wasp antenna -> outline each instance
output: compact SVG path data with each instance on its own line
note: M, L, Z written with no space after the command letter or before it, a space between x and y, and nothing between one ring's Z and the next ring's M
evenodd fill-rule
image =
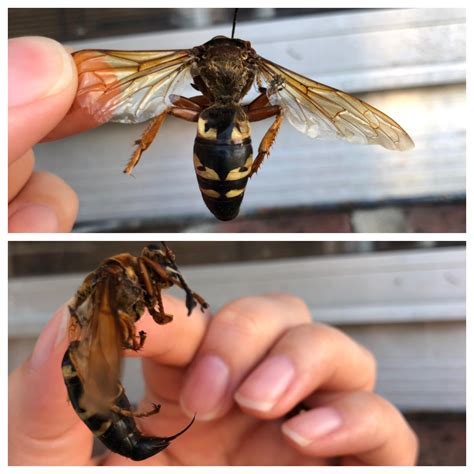
M233 39L234 37L235 30L237 18L238 10L240 9L236 8L234 10L233 22L231 38Z

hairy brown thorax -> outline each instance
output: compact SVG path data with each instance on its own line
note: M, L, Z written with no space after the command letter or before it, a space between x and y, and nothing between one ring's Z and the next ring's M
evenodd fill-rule
M198 89L214 103L227 104L238 104L249 90L254 81L257 70L256 65L256 54L249 42L237 39L233 39L222 36L217 36L201 46L193 48L192 52L195 56L195 62L191 70L194 82Z

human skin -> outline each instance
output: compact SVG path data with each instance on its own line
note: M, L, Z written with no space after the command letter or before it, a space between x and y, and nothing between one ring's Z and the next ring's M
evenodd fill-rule
M144 330L149 334L142 351L126 355L142 358L145 395L138 409L148 409L156 402L163 404L160 414L136 421L144 433L156 436L168 436L182 429L196 413L196 420L189 430L162 452L140 463L146 465L410 465L416 464L418 448L416 436L403 417L393 405L373 392L376 374L376 363L371 353L342 332L329 326L312 322L308 309L302 301L290 295L273 294L238 299L226 305L213 316L196 310L187 318L184 303L166 295L164 303L167 312L176 316L170 324L158 327L146 313L137 325L137 331ZM9 376L9 465L131 465L135 463L114 453L108 453L99 459L91 457L93 437L69 404L60 368L61 360L68 343L66 338L68 314L65 306L57 312L44 329L30 358ZM286 415L302 401L306 409L298 414Z
M51 39L40 37L22 37L9 40L8 58L9 62L9 120L8 124L9 146L9 164L8 211L10 232L69 232L73 227L78 211L78 199L71 187L60 178L51 173L34 171L35 158L32 150L33 146L42 141L64 121L74 99L77 87L77 75L74 63L70 55L63 46ZM72 134L81 129L77 124L69 129ZM65 133L58 133L55 138L61 138Z

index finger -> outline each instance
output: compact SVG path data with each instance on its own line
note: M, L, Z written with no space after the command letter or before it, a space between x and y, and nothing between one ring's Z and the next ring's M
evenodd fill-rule
M201 311L198 304L188 317L185 302L170 295L163 295L163 300L165 312L173 316L173 320L169 323L162 325L157 324L147 311L136 324L136 332L145 331L146 335L146 340L140 352L127 351L126 355L132 357L143 357L155 363L177 367L183 367L189 364L200 345L206 331L210 318L210 310Z
M42 142L52 141L57 140L95 128L102 124L94 120L93 118L87 110L83 108L76 108L73 106L59 124L49 133L43 138Z

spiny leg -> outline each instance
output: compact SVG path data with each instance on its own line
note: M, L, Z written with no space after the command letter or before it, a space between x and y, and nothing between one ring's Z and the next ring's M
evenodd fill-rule
M130 350L138 351L142 348L146 339L146 334L144 331L140 331L137 336L135 332L135 327L129 316L124 312L119 310L118 313L119 318L119 322L121 329L121 333L123 337L123 347Z
M250 121L253 122L262 120L274 116L276 117L273 123L267 131L262 140L259 147L259 152L253 164L249 177L251 177L257 172L266 156L268 155L271 147L275 140L284 118L282 112L281 107L277 105L271 105L268 98L266 89L262 87L259 87L260 95L244 107Z
M147 257L141 257L164 281L168 281L172 284L176 285L187 293L191 294L194 299L198 302L203 310L209 306L204 299L198 294L190 290L188 286L184 283L179 279L174 276L169 274L163 267Z
M153 408L151 410L142 412L128 410L118 407L120 406L114 405L111 407L111 411L122 416L131 417L136 417L138 418L143 417L147 417L156 414L160 411L161 406L158 404L153 404Z
M158 307L158 312L156 312L156 310L154 315L152 314L154 320L159 324L166 324L172 321L173 319L173 315L165 313L165 311L161 293L161 288L157 287L155 289L155 294L157 299Z
M131 158L124 169L124 173L130 174L139 161L143 152L148 149L151 144L156 136L168 114L169 110L168 109L163 112L157 117L152 120L140 139L135 142L137 146Z
M173 316L165 313L163 303L161 297L161 290L153 284L147 266L152 265L154 270L158 267L160 271L158 273L159 276L166 281L169 279L168 273L159 265L154 265L153 261L147 257L143 256L138 258L138 265L141 278L145 286L146 292L150 297L145 303L150 314L158 324L166 324L172 321ZM154 308L158 303L159 311Z
M271 146L272 146L275 140L284 118L284 116L279 106L272 106L267 108L257 109L249 112L249 120L252 114L255 117L260 117L266 114L272 114L266 116L276 115L275 120L265 134L259 146L257 157L253 163L249 177L251 177L257 172L266 156L269 154ZM260 118L256 118L256 120L260 120Z
M135 142L137 147L125 168L123 173L130 174L141 158L142 153L147 150L155 138L166 118L168 114L172 115L187 121L193 122L197 122L201 108L201 107L188 99L180 96L175 96L181 99L186 99L187 101L181 106L171 107L167 109L158 116L152 120L140 139ZM178 100L178 104L183 103Z

